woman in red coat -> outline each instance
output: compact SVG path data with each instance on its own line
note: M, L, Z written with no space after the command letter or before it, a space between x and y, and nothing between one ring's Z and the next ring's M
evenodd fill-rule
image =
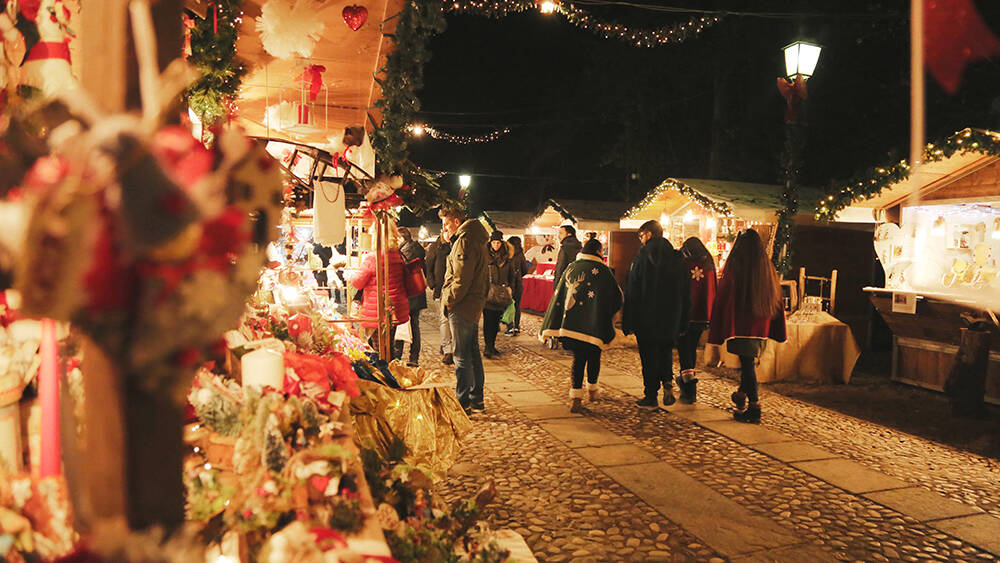
M681 372L677 381L680 392L679 401L690 404L696 401L698 379L694 377L697 358L697 348L702 334L708 327L713 304L716 294L716 271L714 259L701 240L696 237L689 237L680 248L691 277L691 306L688 317L688 324L684 333L679 336L677 345Z
M387 241L386 257L388 262L388 276L385 281L386 294L389 298L389 309L392 313L393 334L396 326L409 322L409 303L405 283L405 267L402 255L398 247L398 238L393 227ZM360 317L367 319L374 319L378 318L376 276L376 257L375 252L368 252L362 258L360 269L351 280L352 285L359 290L363 290L361 310ZM360 324L365 329L372 330L377 329L377 321L365 321Z
M708 343L720 345L725 343L727 351L740 357L741 377L738 390L731 395L739 410L734 414L735 421L759 423L761 415L755 366L769 339L781 342L786 340L785 321L778 275L771 263L758 233L749 228L738 236L724 268L711 316Z

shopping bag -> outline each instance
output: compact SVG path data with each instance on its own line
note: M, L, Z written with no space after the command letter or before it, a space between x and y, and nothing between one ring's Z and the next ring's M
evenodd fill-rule
M405 323L397 326L394 338L395 341L401 341L409 343L412 343L412 336L410 320Z
M507 325L513 325L515 313L515 304L512 302L505 310L501 319L501 322Z

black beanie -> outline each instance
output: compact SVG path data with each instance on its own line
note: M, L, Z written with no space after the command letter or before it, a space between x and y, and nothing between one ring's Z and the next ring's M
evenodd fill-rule
M602 256L602 246L600 241L596 238L592 238L587 240L584 244L581 252L583 253L600 257Z
M491 232L490 241L502 241L503 239L503 234L500 230L495 230Z

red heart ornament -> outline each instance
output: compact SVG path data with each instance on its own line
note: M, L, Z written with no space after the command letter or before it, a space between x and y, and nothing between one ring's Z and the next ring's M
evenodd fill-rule
M368 10L364 6L356 5L352 5L344 8L342 14L344 20L348 27L354 31L357 31L366 23L368 15Z

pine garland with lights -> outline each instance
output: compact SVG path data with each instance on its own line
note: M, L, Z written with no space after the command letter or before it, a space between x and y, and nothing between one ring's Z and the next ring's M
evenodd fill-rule
M676 44L696 35L721 20L721 15L705 15L692 18L686 22L652 29L635 29L622 24L601 21L585 10L577 7L570 2L552 0L552 9L563 16L577 28L588 31L607 39L616 39L638 47L652 48L670 44ZM496 19L537 9L539 4L533 0L443 0L442 5L446 12L490 17Z
M705 196L690 186L674 179L666 179L653 189L638 203L626 212L625 218L632 218L657 199L660 195L669 190L673 190L694 201L702 207L714 213L724 216L730 216L734 213L732 208L728 203L715 201Z
M815 208L815 218L830 221L834 220L838 213L856 201L870 199L878 195L884 190L909 178L911 168L909 162L904 159L895 164L875 168L864 174L854 178L834 193L833 189ZM923 152L923 162L928 163L944 160L957 154L976 153L1000 157L1000 132L967 128L952 135L942 142L927 144Z
M190 33L191 53L187 61L201 72L201 77L188 88L186 95L188 105L206 127L211 126L227 116L233 100L237 94L246 71L244 64L236 58L236 43L238 36L238 29L242 19L241 0L220 0L210 4L204 18L189 13L195 24Z
M794 227L794 217L799 213L799 175L802 158L802 148L804 144L804 126L799 123L786 123L785 145L783 154L784 182L781 198L782 206L777 212L778 218L773 241L772 261L779 274L784 275L792 270Z

